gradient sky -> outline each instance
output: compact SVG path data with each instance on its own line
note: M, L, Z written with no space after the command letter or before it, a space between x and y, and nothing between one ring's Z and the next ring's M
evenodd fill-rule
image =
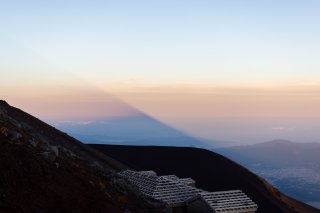
M314 137L307 137L300 132L310 123L297 120L288 122L288 117L311 118L320 117L320 59L320 2L315 0L267 0L179 1L135 1L69 0L42 1L38 0L20 1L14 0L6 1L0 0L0 94L2 98L43 118L69 119L78 117L119 116L133 115L139 112L126 107L120 107L117 97L161 120L200 137L213 138L217 134L219 139L249 141L273 139L273 137L287 137L291 134L278 135L273 132L265 133L250 138L250 133L263 117L276 117L286 124L272 123L266 128L276 131L283 129L298 129L286 125L293 121L294 126L303 126L297 134L300 141L319 140L314 132ZM234 128L234 134L218 131L218 124L208 122L218 117L226 124L235 124L230 118L248 117L255 118L243 137L238 133L242 124ZM72 104L82 105L78 111L72 110ZM192 125L191 119L197 121L197 125Z

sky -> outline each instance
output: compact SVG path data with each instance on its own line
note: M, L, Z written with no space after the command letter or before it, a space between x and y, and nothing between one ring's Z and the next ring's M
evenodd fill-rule
M315 0L267 0L181 1L168 0L158 1L140 1L64 0L46 1L34 0L24 1L12 0L8 1L0 0L0 92L1 98L42 118L63 120L105 116L129 116L144 112L162 121L196 136L204 138L246 142L257 142L282 137L303 142L310 141L320 141L315 125L314 119L320 117L320 62L317 58L320 54L320 2Z

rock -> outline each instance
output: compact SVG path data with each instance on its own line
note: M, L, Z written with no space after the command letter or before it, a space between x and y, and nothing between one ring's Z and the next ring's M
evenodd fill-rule
M2 100L0 100L0 114L6 114L9 107L10 107L8 103Z
M11 131L10 134L10 139L13 140L18 140L22 138L22 134L20 134L20 133L15 131Z
M6 137L10 136L9 135L9 129L5 127L0 127L0 133Z

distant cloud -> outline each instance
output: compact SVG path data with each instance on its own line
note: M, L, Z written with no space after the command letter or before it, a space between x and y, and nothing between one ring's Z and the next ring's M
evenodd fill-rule
M272 127L271 129L274 131L282 131L289 132L294 131L295 128L293 127Z

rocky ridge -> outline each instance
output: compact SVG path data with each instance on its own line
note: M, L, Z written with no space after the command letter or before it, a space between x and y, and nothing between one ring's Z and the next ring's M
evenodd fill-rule
M87 146L26 113L9 105L4 101L0 101L0 173L0 212L122 212L164 212L166 208L163 204L147 199L118 176L115 172L128 167L113 159Z

